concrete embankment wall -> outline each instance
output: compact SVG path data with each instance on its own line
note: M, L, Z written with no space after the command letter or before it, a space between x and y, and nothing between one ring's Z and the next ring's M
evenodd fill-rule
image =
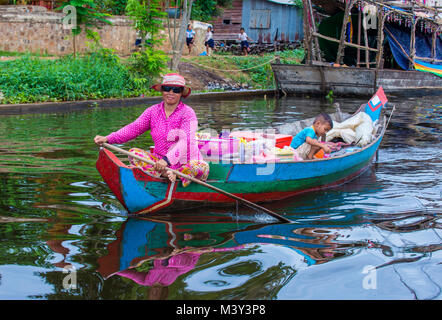
M72 53L74 49L73 38L69 29L64 29L62 21L65 15L60 12L55 12L47 11L46 8L38 6L0 6L0 50L6 51L23 52L37 52L55 55L63 55ZM113 25L104 24L97 30L101 38L101 42L104 47L115 49L117 53L122 55L129 54L133 51L136 38L136 33L132 26L132 22L125 17L111 17L110 20ZM82 52L87 49L85 32L83 32L76 38L76 44L77 52Z
M45 8L40 6L0 6L0 50L14 52L28 52L45 53L53 55L63 55L73 53L74 49L74 42L71 34L71 30L63 28L63 19L66 15L61 12L57 12L49 11ZM112 25L104 24L100 24L100 28L96 29L101 38L100 42L103 47L114 49L121 56L129 55L136 50L135 43L137 37L136 30L132 27L133 23L128 17L122 16L113 16L108 18L112 23ZM196 32L196 46L192 54L198 54L205 50L204 45L204 36L208 25L196 21L192 23ZM77 52L85 52L88 48L86 36L83 31L76 39L75 44ZM171 49L168 32L167 28L160 33L164 39L163 44L158 48L170 54ZM183 53L187 53L187 48L184 44ZM173 34L173 28L171 32Z

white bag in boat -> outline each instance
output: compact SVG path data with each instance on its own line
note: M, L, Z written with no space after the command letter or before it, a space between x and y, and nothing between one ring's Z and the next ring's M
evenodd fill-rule
M337 137L339 137L343 139L345 143L350 144L356 141L356 133L353 129L349 128L338 128L336 129L334 128L328 132L326 136L326 141L330 141Z
M364 118L362 122L357 126L355 130L356 134L356 138L357 146L363 147L364 146L368 144L372 141L373 123L373 122L370 116L364 112L359 112L361 113L361 117Z
M372 120L370 116L364 112L360 112L355 115L340 123L334 122L333 129L328 132L326 137L326 141L330 141L336 137L341 137L345 143L357 143L358 146L364 146L370 142L372 138L373 126Z

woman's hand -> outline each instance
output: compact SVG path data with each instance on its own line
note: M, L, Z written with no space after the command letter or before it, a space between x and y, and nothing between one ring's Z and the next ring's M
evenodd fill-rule
M154 170L159 171L157 172L162 172L162 175L167 177L171 182L175 182L176 180L176 174L174 173L170 170L166 169L168 165L165 159L161 159L154 163ZM163 171L168 170L165 172Z
M164 171L164 170L167 166L167 162L163 159L159 159L161 160L156 161L154 165L154 170L160 172Z
M107 137L97 135L94 139L94 143L98 145L98 146L102 146L103 143L107 143L108 141Z
M175 182L176 180L176 173L175 175L172 171L168 170L166 173L166 174L168 178L171 182Z

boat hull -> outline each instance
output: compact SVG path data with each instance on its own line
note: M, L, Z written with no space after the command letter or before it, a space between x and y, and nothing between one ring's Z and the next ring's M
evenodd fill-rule
M425 72L384 69L376 70L377 69L359 68L337 67L313 65L298 65L272 64L271 66L274 74L278 89L288 94L310 94L325 95L332 90L334 95L345 96L370 96L378 87L382 86L387 95L405 96L410 95L442 95L442 83L441 78L433 74Z
M319 160L312 160L293 162L281 162L260 164L256 163L210 163L210 173L207 183L245 199L257 203L268 202L285 199L301 193L340 185L360 175L370 164L382 140L385 129L385 119L384 126L381 134L372 143L358 151L341 156ZM96 167L117 198L131 214L144 214L210 205L222 206L235 204L235 200L196 183L192 183L184 188L180 182L172 183L165 179L160 179L150 176L138 168L125 166L112 152L103 148L100 152Z
M170 205L173 201L172 196L176 186L176 183L169 183L163 179L159 179L148 175L138 168L134 167L128 167L123 163L109 150L102 148L99 153L99 157L95 166L111 190L119 201L129 213L155 212Z

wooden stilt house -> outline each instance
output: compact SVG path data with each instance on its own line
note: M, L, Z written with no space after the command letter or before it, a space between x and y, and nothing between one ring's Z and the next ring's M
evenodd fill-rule
M337 95L370 95L381 85L388 94L421 94L430 92L438 94L442 94L442 23L441 8L436 5L430 6L424 1L411 0L407 1L341 0L330 1L318 0L303 0L304 16L304 45L306 49L306 65L298 66L272 65L279 88L285 92L310 93L327 94L330 90Z

